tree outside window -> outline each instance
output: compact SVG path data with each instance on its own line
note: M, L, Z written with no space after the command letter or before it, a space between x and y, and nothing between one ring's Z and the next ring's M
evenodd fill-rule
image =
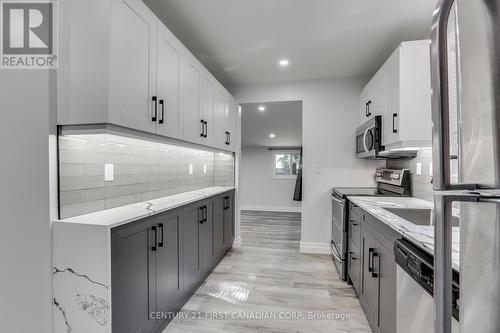
M298 171L301 166L301 156L300 151L294 150L288 151L273 151L273 166L272 170L273 174L273 178L280 179L292 179L296 178Z

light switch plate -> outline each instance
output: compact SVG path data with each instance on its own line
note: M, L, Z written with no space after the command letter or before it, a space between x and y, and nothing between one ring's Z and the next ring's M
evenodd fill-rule
M418 176L422 175L422 163L417 163L416 166L416 175L420 175Z
M433 177L431 176L433 176L433 164L431 161L429 164L429 176Z
M114 165L112 164L105 164L104 169L104 181L106 182L110 182L114 180Z
M193 164L189 164L189 175L193 175L194 169Z
M205 163L203 166L203 173L206 174L207 172L207 166Z

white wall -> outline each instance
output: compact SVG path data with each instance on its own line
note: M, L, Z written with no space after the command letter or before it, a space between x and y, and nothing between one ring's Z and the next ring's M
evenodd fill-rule
M355 185L373 185L373 172L376 167L383 166L385 162L380 162L356 159L355 150L354 134L359 122L359 95L363 86L367 81L366 77L346 78L334 80L324 80L237 86L230 88L238 103L264 102L294 100L303 100L303 186L301 251L327 253L331 232L330 192L332 186Z
M50 99L52 91L49 87L50 77L48 71L40 70L0 70L0 185L0 310L0 331L25 333L30 332L47 333L52 332L51 251L50 206L49 201L50 190L49 173L49 131L51 122L50 111L56 111Z
M293 197L296 181L295 179L273 179L272 174L272 151L265 147L242 147L241 175L241 184L240 188L241 196L241 209L246 210L260 210L294 212L301 212L301 203L293 201Z

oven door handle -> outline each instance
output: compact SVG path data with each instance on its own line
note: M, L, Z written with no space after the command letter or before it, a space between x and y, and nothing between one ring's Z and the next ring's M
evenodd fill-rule
M345 200L341 199L337 199L333 194L332 196L332 200L342 205L343 207L345 204Z
M332 255L337 261L342 262L343 260L341 259L339 253L338 255L334 244L333 241L331 241L330 246L330 251Z

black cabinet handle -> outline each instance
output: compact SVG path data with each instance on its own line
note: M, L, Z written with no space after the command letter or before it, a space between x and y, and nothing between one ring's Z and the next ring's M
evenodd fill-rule
M398 114L397 113L393 113L392 121L392 125L393 129L392 128L393 133L398 133L398 131L395 127L395 120L398 116Z
M232 133L228 132L228 145L232 144L231 143L231 134Z
M161 240L158 244L158 247L163 247L164 241L164 231L163 224L161 223L159 224L159 228L161 231Z
M379 256L377 252L373 252L372 259L372 278L377 278L378 276L378 274L375 269L374 264L375 258L379 258Z
M198 213L199 223L202 224L204 223L204 220L203 215L204 217L203 207L199 207L198 209Z
M369 248L369 252L368 265L368 270L369 272L373 272L373 258L374 250L373 248Z
M154 244L151 248L152 251L157 251L157 230L156 226L154 226L151 228L154 233Z
M201 131L200 136L203 137L204 137L205 133L205 121L203 120L201 120Z
M208 134L208 121L204 121L204 137L207 138Z
M373 101L368 101L365 105L365 111L366 117L370 117L371 115L370 107L372 102Z
M152 99L153 104L154 102L154 113L152 117L152 120L154 123L157 119L157 96L153 96Z
M164 123L165 106L164 100L159 100L159 103L161 107L161 119L159 119L159 123L162 124Z
M206 206L204 206L204 222L207 222L208 220L208 207Z

